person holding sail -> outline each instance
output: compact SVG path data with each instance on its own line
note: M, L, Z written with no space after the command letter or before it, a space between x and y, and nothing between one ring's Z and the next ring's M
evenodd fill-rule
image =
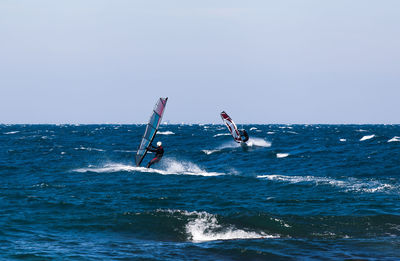
M242 142L247 142L249 140L249 136L246 130L244 129L240 129L239 131L241 138Z
M164 152L164 150L162 146L162 142L160 141L157 142L157 147L154 147L154 146L150 144L148 151L154 152L156 153L154 158L147 164L147 168L150 168L150 166L160 161L163 156Z

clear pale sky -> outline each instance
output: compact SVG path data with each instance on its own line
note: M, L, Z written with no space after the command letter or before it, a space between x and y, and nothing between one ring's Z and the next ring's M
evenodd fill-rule
M400 123L400 1L336 0L251 1L215 0L190 1L78 0L58 1L0 0L0 123L146 123L158 97L169 97L164 119L174 123L222 123L219 113L225 109L237 123Z

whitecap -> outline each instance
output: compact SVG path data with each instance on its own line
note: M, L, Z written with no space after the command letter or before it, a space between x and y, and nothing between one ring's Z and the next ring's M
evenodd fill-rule
M175 133L171 131L163 131L165 132L161 131L159 132L157 132L157 134L164 135L174 135Z
M276 157L279 158L284 158L290 155L288 154L290 153L277 153Z
M239 229L232 225L224 226L219 223L216 216L212 214L205 212L198 212L197 211L184 213L188 216L194 216L193 220L188 222L185 228L188 236L188 240L197 243L210 241L225 240L250 239L273 238L277 238L280 236L269 235L263 232L248 231L241 229Z
M101 149L86 147L80 146L82 147L76 148L73 149L77 150L81 150L94 151L98 151L103 152L106 150Z
M18 133L21 131L12 131L3 133L5 135L9 135Z
M83 173L87 172L104 173L108 173L119 172L123 171L130 172L156 173L163 175L183 175L206 176L216 176L225 175L225 173L211 172L207 172L206 170L202 169L195 164L190 162L185 162L183 161L179 162L175 160L169 159L164 159L160 165L161 169L148 168L122 164L116 164L112 163L110 164L106 164L100 167L90 166L86 168L81 168L75 169L72 171Z
M228 133L218 133L220 134L216 134L212 137L226 136L230 136L232 134Z
M400 142L400 137L396 136L391 139L386 142Z
M265 178L263 179L282 181L292 183L310 182L315 183L322 183L340 186L344 184L344 183L345 182L325 177L305 176L295 176L275 175L259 175L261 176L257 176L257 178Z
M347 140L343 138L340 138L339 141L341 142L345 142Z
M218 151L221 151L219 150L202 150L202 152L203 152L207 155L209 155Z
M369 193L384 192L388 193L389 192L398 191L399 187L376 180L372 179L366 180L353 178L349 178L342 180L335 179L327 177L303 176L296 176L274 175L260 175L256 177L262 179L267 179L273 181L286 182L295 184L296 183L313 183L317 185L324 184L344 189L345 192L360 192Z
M361 141L368 140L374 138L375 136L373 133L372 135L368 135L364 136L359 140Z
M270 131L266 133L270 135L272 134L275 134L275 132Z
M252 127L251 126L250 131L254 130L258 130L257 129L256 127Z
M263 139L259 138L251 138L246 142L247 146L252 147L252 146L261 147L270 147L271 145L271 143Z

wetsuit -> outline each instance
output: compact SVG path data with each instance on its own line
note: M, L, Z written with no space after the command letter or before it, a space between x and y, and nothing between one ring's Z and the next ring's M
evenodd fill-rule
M240 131L242 141L245 142L247 142L249 140L249 136L247 132L246 133L246 129L245 131L244 129Z
M147 164L147 168L150 168L151 165L160 161L164 153L164 150L162 146L155 147L151 145L148 150L149 151L154 152L156 153L154 158Z

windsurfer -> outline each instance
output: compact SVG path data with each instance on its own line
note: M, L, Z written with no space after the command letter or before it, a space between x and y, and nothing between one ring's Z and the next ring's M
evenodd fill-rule
M160 141L157 142L157 147L155 147L151 145L149 146L148 151L154 152L156 153L154 158L147 164L147 168L150 168L151 165L160 161L164 153L164 150L162 146L162 142Z
M245 129L241 129L240 131L239 129L240 136L241 134L241 139L243 142L247 142L249 140L249 136L246 130Z

